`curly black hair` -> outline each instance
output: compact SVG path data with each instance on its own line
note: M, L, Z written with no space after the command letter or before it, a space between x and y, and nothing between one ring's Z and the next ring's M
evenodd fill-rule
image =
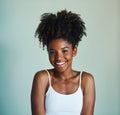
M85 24L81 18L79 14L73 13L70 11L68 12L67 10L63 10L59 12L56 13L58 14L47 13L43 13L45 14L41 15L40 23L37 28L35 33L35 37L37 36L40 42L40 44L41 42L43 46L43 50L46 45L48 49L48 47L50 42L55 39L61 38L67 41L72 44L73 48L77 47L79 43L80 42L83 35L87 36L86 35L85 29L86 30Z

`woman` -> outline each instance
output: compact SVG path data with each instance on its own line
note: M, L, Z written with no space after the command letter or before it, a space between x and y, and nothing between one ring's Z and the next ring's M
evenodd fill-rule
M95 85L93 76L89 73L75 70L72 68L72 64L73 58L77 53L77 47L83 35L86 35L85 29L85 24L82 20L79 15L71 12L71 11L67 12L66 10L62 10L56 14L48 13L43 14L41 18L41 21L36 31L36 35L39 39L39 40L41 44L42 42L43 50L46 45L48 53L49 57L49 60L53 67L52 69L44 70L42 70L36 73L34 78L33 83L31 94L31 101L32 115L93 115L94 113L95 97Z

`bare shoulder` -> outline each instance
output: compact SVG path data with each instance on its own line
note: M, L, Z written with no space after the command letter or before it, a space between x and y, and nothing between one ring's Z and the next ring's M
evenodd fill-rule
M45 91L48 86L48 75L46 71L44 70L43 70L36 72L36 74L34 75L33 84L33 90L42 90L45 94Z
M82 77L81 83L81 87L83 92L83 104L82 113L80 114L85 115L93 115L94 113L94 108L96 96L95 86L94 79L93 75L87 72L83 72Z
M34 76L34 80L39 81L43 81L43 82L47 80L48 78L47 72L45 70L41 70L41 71L36 72Z
M90 73L86 72L83 72L82 75L82 88L85 89L88 85L88 87L91 86L96 87L94 86L95 84L94 76Z
M31 94L31 101L32 113L34 113L34 115L42 114L45 113L44 104L44 100L46 92L48 85L48 76L46 71L44 70L43 70L36 72L36 74L34 76L32 87Z
M94 76L90 73L84 71L82 74L82 80L86 80L84 81L90 80L94 80Z

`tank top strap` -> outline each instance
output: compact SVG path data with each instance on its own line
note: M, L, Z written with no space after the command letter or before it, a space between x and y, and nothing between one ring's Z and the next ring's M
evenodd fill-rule
M80 78L79 83L81 88L81 82L82 74L83 72L81 70L80 74Z
M49 85L51 86L51 79L50 74L48 70L44 70L47 72L48 76Z

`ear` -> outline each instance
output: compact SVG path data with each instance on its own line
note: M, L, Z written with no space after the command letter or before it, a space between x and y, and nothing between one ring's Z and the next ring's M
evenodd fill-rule
M76 46L73 50L73 57L75 57L77 53L77 49Z

